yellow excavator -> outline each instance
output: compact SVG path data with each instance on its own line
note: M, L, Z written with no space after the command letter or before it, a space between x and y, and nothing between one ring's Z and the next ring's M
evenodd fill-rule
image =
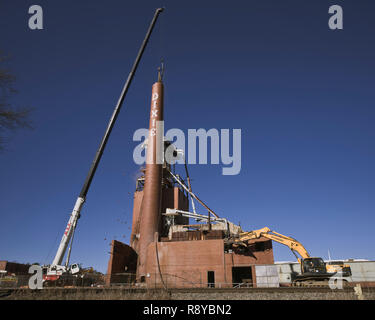
M292 238L270 230L267 226L262 229L239 233L238 237L234 239L233 246L243 246L247 247L250 240L257 239L264 237L282 244L288 246L296 257L301 267L301 274L295 275L292 281L292 286L319 285L328 285L329 279L333 276L346 277L351 275L351 270L349 265L342 264L330 265L328 269L322 258L318 257L311 257L310 255L300 242ZM296 253L300 255L298 257Z

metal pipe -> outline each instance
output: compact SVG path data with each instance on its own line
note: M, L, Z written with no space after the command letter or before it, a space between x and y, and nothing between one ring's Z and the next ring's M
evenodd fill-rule
M175 180L195 199L210 212L216 217L219 218L219 216L212 210L201 200L192 192L175 176L169 169L168 171Z
M186 164L186 159L184 156L184 164L187 177L188 187L190 192L192 192L190 177L188 171L187 162ZM194 199L195 198L191 197L192 207L194 213L196 213L195 205L194 200Z
M191 212L179 210L180 209L175 209L167 208L166 211L167 212L162 214L166 216L171 216L180 215L186 217L192 218L196 220L196 221L200 221L203 220L208 221L209 217L208 216ZM223 218L210 217L210 221L213 222L218 222L227 224L228 223L227 219Z

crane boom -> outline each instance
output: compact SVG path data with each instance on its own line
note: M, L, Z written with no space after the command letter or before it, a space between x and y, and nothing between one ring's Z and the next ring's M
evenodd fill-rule
M118 116L125 97L134 76L139 63L149 39L158 17L163 10L163 8L158 8L156 10L145 37L143 42L140 48L132 68L129 74L109 122L107 128L96 153L93 161L78 198L77 199L69 220L51 267L61 265L63 259L67 248L72 237L73 231L75 230L80 214L83 205L86 199L86 196L99 163L113 127Z

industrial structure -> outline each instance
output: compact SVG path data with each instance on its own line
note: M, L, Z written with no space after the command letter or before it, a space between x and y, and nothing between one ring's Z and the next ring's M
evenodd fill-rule
M28 274L28 269L29 271L30 264L25 264L14 262L12 262L4 260L0 260L0 273L7 274L24 275Z
M276 241L289 247L296 256L298 261L299 271L295 272L295 265L291 273L290 285L314 285L329 281L337 272L346 277L352 276L350 266L341 262L326 264L322 258L311 256L299 241L266 228L245 232L239 226L218 215L193 192L186 162L184 164L185 171L184 178L175 171L175 159L185 159L185 154L163 136L164 121L164 90L163 77L164 67L159 68L157 81L152 86L148 137L144 144L146 151L146 165L141 170L142 176L138 178L134 195L132 227L129 245L113 240L111 244L111 249L106 280L107 285L120 282L131 283L140 287L166 287L172 282L174 287L233 287L245 285L252 287L278 287L280 283L279 275L284 271L274 264L272 241ZM163 8L158 8L155 13L143 42L108 125L76 202L52 264L44 267L43 281L45 285L67 277L82 278L88 274L77 264L69 265L71 249L77 224L86 196L127 92L157 19ZM197 204L202 206L203 213L196 209ZM67 255L64 265L63 260L67 251Z
M108 268L108 284L118 281L114 275L120 273L128 272L136 274L136 282L140 284L164 286L166 279L173 279L176 286L186 287L203 286L213 286L218 283L228 286L232 284L247 282L256 287L254 265L269 265L274 263L272 244L272 240L262 237L251 240L246 247L234 246L229 240L242 232L241 228L225 219L221 218L191 191L191 186L186 164L186 181L173 170L173 166L163 156L167 149L172 150L177 157L180 151L163 138L157 127L158 121L163 121L163 93L162 72L159 71L158 81L152 85L149 130L149 135L146 144L146 167L141 170L143 174L137 181L136 190L134 194L133 216L130 246L123 244L118 241L112 241L111 253ZM198 214L195 207L195 203L199 203L208 211L208 215ZM193 212L189 212L189 197L192 204ZM162 161L158 161L158 147L162 157ZM195 224L190 224L190 220L195 220Z
M175 172L174 162L179 156L184 160L184 154L162 135L164 124L160 126L164 118L164 101L163 68L160 68L157 81L152 86L148 137L144 144L146 151L146 167L141 169L142 176L138 178L134 195L132 230L129 245L113 240L107 274L107 285L121 281L119 275L124 274L126 282L130 280L140 286L165 287L172 281L174 287L198 287L211 286L228 287L246 284L252 287L268 285L279 286L277 268L274 264L272 241L276 241L289 247L296 257L300 266L300 272L293 274L292 285L327 285L330 278L338 272L343 276L351 276L350 266L342 263L326 265L322 258L311 256L301 243L294 239L271 230L267 227L245 233L241 227L219 216L204 203L192 190L186 162L185 163L185 180ZM208 211L207 215L197 213L196 202ZM192 205L192 213L189 209L189 197ZM129 279L129 274L135 275L133 279Z

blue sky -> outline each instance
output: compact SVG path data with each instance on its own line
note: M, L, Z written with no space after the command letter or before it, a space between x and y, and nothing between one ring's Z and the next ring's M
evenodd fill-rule
M190 165L193 189L213 210L249 231L264 226L299 239L312 255L326 257L329 248L332 258L356 258L375 259L374 253L375 133L374 87L375 73L374 18L375 6L373 1L234 1L230 2L210 1L78 1L4 1L0 3L1 50L13 55L8 66L17 77L16 88L20 92L11 99L15 106L34 106L32 117L35 129L19 131L11 136L7 152L0 154L0 259L44 263L51 262L98 145L156 7L165 7L141 62L88 194L76 234L71 259L106 272L111 239L129 242L132 214L132 199L138 167L133 163L132 152L137 143L132 141L134 130L147 127L152 83L156 80L156 69L162 56L165 61L165 128L180 128L186 132L188 128L240 128L242 132L242 170L238 176L222 176L220 165ZM343 5L345 30L333 31L328 28L328 7L333 4ZM28 7L34 4L40 4L44 11L44 30L28 29ZM274 244L275 260L295 260L288 248Z

